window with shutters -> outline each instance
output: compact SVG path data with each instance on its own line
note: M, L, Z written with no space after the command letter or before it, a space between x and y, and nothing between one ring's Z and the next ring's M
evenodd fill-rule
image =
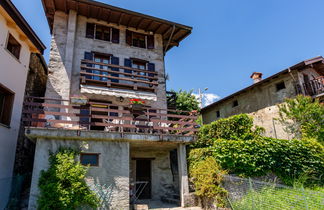
M127 30L126 31L126 41L128 45L136 47L150 49L154 49L154 35L148 35L135 32Z
M119 43L119 29L116 29L114 28L101 25L92 23L87 23L86 30L86 38L88 38L106 41L110 41L113 43Z
M5 85L0 84L0 124L7 125L5 126L10 126L11 117L13 105L14 97L15 93L10 90L4 86Z
M19 60L20 57L21 45L10 33L9 35L6 48L13 56Z

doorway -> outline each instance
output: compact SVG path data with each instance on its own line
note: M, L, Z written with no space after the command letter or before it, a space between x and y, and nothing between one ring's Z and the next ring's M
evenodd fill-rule
M145 182L147 183L144 188L143 190L138 190L137 194L136 196L140 199L151 199L151 159L137 159L136 162L136 182L142 183L140 182ZM141 187L141 184L136 184L136 187L137 189Z

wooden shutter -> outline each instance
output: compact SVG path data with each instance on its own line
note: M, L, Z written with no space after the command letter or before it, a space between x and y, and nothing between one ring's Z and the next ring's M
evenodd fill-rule
M125 59L124 62L124 66L127 67L132 67L132 60L130 59ZM132 73L132 70L129 70L125 69L124 72L127 73Z
M148 71L156 72L155 71L155 64L153 63L148 63ZM154 77L155 74L150 74L149 72L148 76L153 77Z
M95 24L91 23L87 23L86 30L86 38L92 38L93 40L94 36L94 28Z
M150 35L148 36L147 37L147 49L154 49L154 35Z
M119 65L119 58L117 57L112 56L111 59L111 64ZM119 83L119 80L117 79L111 79L111 82L118 83ZM119 68L111 68L112 72L113 71L119 72ZM115 77L119 77L119 76L118 72L117 74L111 73L111 76Z
M120 32L119 29L112 28L112 43L119 43Z
M91 52L85 52L84 55L84 59L88 60L93 61L93 53ZM93 77L89 75L86 75L86 79L93 79ZM86 66L89 67L93 67L93 65L89 63L87 63ZM86 69L87 74L88 73L92 73L92 70L88 69Z
M126 30L126 43L131 46L132 46L132 33L134 33L128 30Z

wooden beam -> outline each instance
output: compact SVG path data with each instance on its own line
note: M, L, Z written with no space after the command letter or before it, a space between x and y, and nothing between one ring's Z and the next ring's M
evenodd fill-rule
M140 18L138 24L136 26L136 31L142 22L143 18Z
M97 19L99 20L101 16L102 12L102 8L100 7L99 6L99 10L97 14Z
M6 25L10 28L16 28L16 23L8 19L6 21Z
M163 25L161 22L160 25L152 32L156 33L160 30Z
M111 12L112 14L111 10L108 10L109 13L108 13L106 22L109 23L110 23Z
M87 5L87 17L90 18L90 7L91 6Z
M28 38L24 35L23 34L19 34L19 39L22 41L26 41L27 39Z
M126 26L127 26L128 29L129 25L130 24L132 20L132 16L129 16L129 21L128 21Z
M155 21L151 20L147 27L146 26L145 31L149 31L148 30L152 25L154 22Z
M67 2L69 1L65 0L64 3L64 9L65 13L68 13L68 9Z
M123 13L121 13L121 15L119 17L118 25L120 25L122 21L125 14Z
M176 28L176 27L177 26L173 25L171 34L169 38L168 42L164 50L164 54L165 54L168 48L171 41Z

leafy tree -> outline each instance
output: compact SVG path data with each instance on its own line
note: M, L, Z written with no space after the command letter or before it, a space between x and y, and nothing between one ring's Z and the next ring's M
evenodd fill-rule
M86 168L79 163L75 161L75 158L78 153L72 149L60 148L55 154L53 153L50 154L49 163L49 169L41 172L41 174L38 185L40 190L40 196L38 199L38 209L43 209L47 210L54 209L60 210L62 209L73 210L78 208L88 206L86 207L94 208L98 207L98 203L99 201L95 193L90 190L85 181Z
M309 138L316 138L320 143L324 144L324 105L319 102L318 100L314 100L310 97L300 95L293 99L286 99L284 104L279 105L279 121L285 126L285 130L296 138L300 139L304 137Z
M172 91L176 93L176 106L178 110L188 111L199 110L199 103L197 99L193 94L193 90L189 91L181 90L181 88L178 92Z

